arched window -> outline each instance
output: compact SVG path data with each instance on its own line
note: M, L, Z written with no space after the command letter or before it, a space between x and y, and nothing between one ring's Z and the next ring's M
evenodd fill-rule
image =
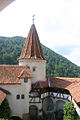
M21 96L21 99L24 99L25 97L23 93Z
M43 99L43 111L46 115L47 112L53 111L54 107L53 100L49 97L45 97L47 98Z
M30 118L32 119L36 119L34 120L38 119L38 110L37 106L33 105L32 104L29 108Z
M64 107L65 102L63 100L60 100L56 101L56 113L57 111L56 115L58 120L63 120Z
M18 94L16 97L17 100L20 99L20 95Z
M60 110L64 110L64 106L65 102L62 100L57 100L56 103L56 107L57 111Z

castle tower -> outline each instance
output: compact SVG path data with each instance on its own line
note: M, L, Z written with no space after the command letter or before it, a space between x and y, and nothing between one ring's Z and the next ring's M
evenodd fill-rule
M40 42L36 29L34 24L33 23L30 29L29 33L26 40L21 54L19 58L19 65L26 65L30 66L31 71L32 75L32 83L35 83L37 81L44 81L46 78L46 61L44 57Z

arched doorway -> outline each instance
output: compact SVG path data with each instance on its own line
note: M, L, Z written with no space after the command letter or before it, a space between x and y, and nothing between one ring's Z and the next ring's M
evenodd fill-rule
M9 119L14 120L23 120L19 117L17 116L13 116Z
M48 97L47 97L43 99L43 117L47 120L53 120L54 118L54 106L52 98Z
M33 105L32 104L29 108L30 118L32 120L38 119L38 110L37 106Z
M64 110L64 106L65 102L61 100L58 100L56 103L56 113L55 117L56 115L56 120L63 120Z

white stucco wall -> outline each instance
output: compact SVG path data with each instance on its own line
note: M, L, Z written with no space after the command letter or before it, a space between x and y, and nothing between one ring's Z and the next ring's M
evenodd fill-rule
M74 106L76 109L77 114L80 116L80 109L78 105L76 103L72 97L72 101L74 105Z
M30 60L26 59L28 60L22 59L24 60L19 60L19 65L24 65L22 66L28 65L30 68L32 77L31 81L32 79L32 83L36 83L34 82L39 81L41 80L42 81L46 80L46 60L34 60L28 59ZM35 67L36 69L37 70L33 72L33 68Z
M11 95L7 95L7 96L11 110L11 116L18 116L22 118L23 113L29 113L29 92L31 88L31 81L29 78L28 80L27 84L26 82L25 84L23 79L21 79L21 85L0 85L0 87L1 87L7 90L11 93ZM20 100L16 99L16 95L19 94L20 95L20 99L18 99ZM21 99L21 95L24 94L25 96L25 98L23 99Z

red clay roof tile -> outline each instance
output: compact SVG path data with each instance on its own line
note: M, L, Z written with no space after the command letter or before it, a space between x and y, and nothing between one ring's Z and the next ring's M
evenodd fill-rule
M0 65L0 84L21 84L20 79L19 77L22 71L25 70L26 72L24 75L24 79L25 77L30 78L31 77L30 72L30 68L28 66L24 66L12 65Z
M22 79L27 78L31 78L31 76L29 70L25 69L24 70L23 69L18 77L20 78L24 78Z

